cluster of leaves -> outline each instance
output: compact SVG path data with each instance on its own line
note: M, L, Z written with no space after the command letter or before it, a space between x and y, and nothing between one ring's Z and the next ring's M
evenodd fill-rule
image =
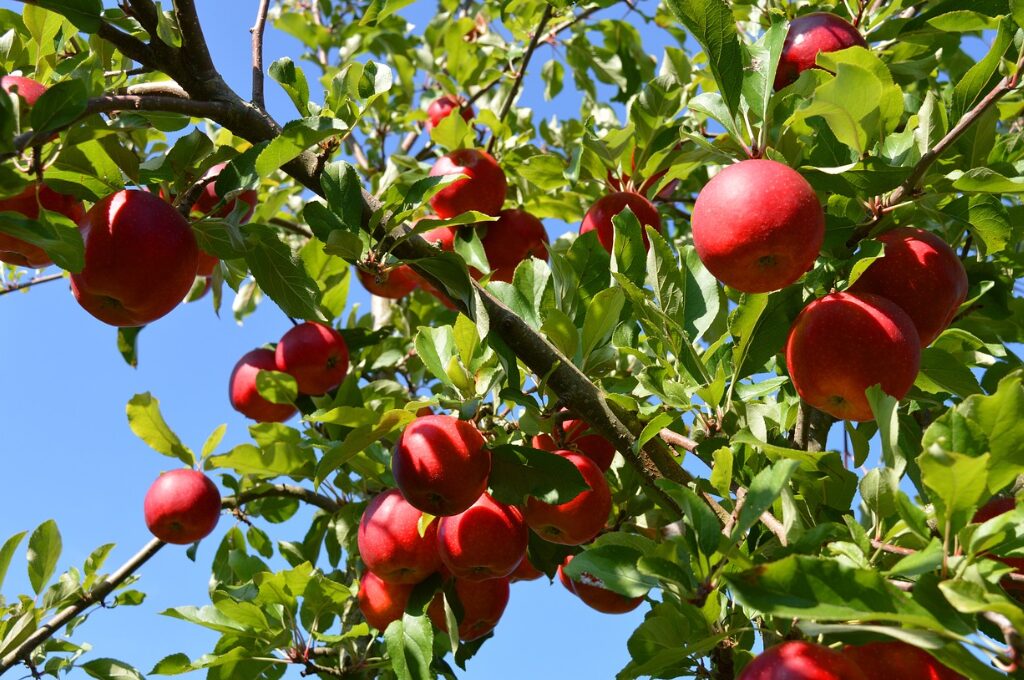
M448 312L421 290L393 306L386 326L348 305L349 265L392 260L397 242L383 232L418 215L443 181L425 176L434 154L491 140L510 181L510 200L541 218L577 222L613 175L662 176L651 189L666 225L646 252L636 217L619 215L611 255L591 236L558 238L547 262L527 261L511 283L489 282L487 289L596 383L613 405L642 422L636 448L612 467L617 526L575 558L569 572L590 572L619 594L660 596L628 643L632 660L619 677L706 675L724 640L738 667L756 645L799 633L850 642L890 636L912 641L971 678L1002 677L984 659L1003 653L1002 632L980 613L998 613L1024 632L1024 613L998 584L1009 569L988 557L1023 555L1022 510L974 526L974 510L1024 474L1024 374L1012 346L1024 338L1024 310L1015 285L1024 270L1020 246L1024 100L1014 91L959 130L958 125L1020 61L1019 3L1004 0L872 3L860 26L873 46L820 56L820 65L777 94L771 88L788 18L774 3L670 0L661 6L633 3L625 19L610 18L613 1L573 7L534 0L470 4L446 0L421 32L410 31L399 1L346 2L282 0L272 14L272 25L303 42L316 82L287 57L268 68L297 110L278 137L253 144L222 128L191 129L188 116L150 110L81 118L87 99L161 76L124 74L134 65L95 34L99 2L42 2L0 15L0 65L55 84L37 104L27 122L36 133L74 124L43 148L44 178L55 188L92 202L130 183L183 193L217 162L230 161L216 184L221 193L257 188L261 199L252 222L241 226L236 215L194 223L201 246L225 262L213 276L215 309L228 289L239 321L265 296L292 317L338 321L352 355L352 374L337 391L304 404L302 425L254 424L251 442L218 453L222 431L203 446L202 464L237 495L267 493L244 506L245 523L226 532L212 562L211 605L165 612L222 634L212 653L195 660L176 654L157 664L154 675L208 668L208 678L280 677L288 664L341 669L355 677L452 675L446 653L461 667L478 648L435 634L422 611L438 583L424 583L405 617L379 638L361 620L353 598L360 572L354 530L366 499L390 485L390 446L419 409L430 405L478 421L495 455L494 492L502 500L569 497L578 490L552 462L524 447L528 436L549 429L559 401L542 375L531 375L478 306L466 266L488 270L478 236L459 238L454 253L416 261L476 314ZM930 229L962 250L971 290L953 326L923 352L921 374L904 402L871 393L876 422L840 426L849 451L809 452L793 445L800 404L779 354L793 318L809 300L850 285L883 250L871 236L901 224ZM690 245L688 210L714 170L751 153L796 166L825 200L827 231L821 258L801 283L772 294L741 295L717 283ZM37 627L43 616L88 592L105 551L43 593L56 561L55 528L45 524L30 540L32 585L43 604L26 597L0 611L0 657ZM516 106L499 118L537 26L559 48L537 69L546 99L578 101L579 114L563 119ZM661 505L632 463L638 450L665 430L691 435L697 446L682 463L697 476L690 485L660 479ZM81 239L71 224L45 211L38 226L0 226L42 246L69 272L82 265ZM281 523L299 512L299 498L269 493L283 479L308 486L334 505L316 511L302 540L274 542L259 525ZM128 405L132 427L153 449L192 465L197 459L164 425L154 400L140 395ZM308 200L281 169L310 147L328 157L340 148L355 163L325 162L320 177L324 198ZM426 105L440 93L471 95L479 112L472 125L455 115L422 133ZM63 639L32 655L53 676L77 663L81 649ZM12 154L20 119L0 96L0 153ZM0 164L0 192L13 195L29 180L16 163ZM106 9L102 18L142 38L147 32L120 9ZM656 56L645 51L640 23L675 43ZM992 46L978 62L965 53L966 39L986 30ZM180 45L174 12L160 12L159 39ZM787 3L789 17L807 6L846 14L843 2ZM550 574L561 556L531 547L531 559ZM364 224L362 186L383 204ZM924 165L937 143L958 130L939 160ZM0 549L2 575L20 535ZM891 206L884 199L913 179L913 187ZM123 352L133 358L135 335L121 334ZM266 379L263 393L279 401L280 385ZM758 521L768 511L782 528Z

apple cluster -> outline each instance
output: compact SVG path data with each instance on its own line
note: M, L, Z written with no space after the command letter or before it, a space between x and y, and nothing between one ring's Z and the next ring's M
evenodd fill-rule
M347 344L339 332L326 324L315 322L303 322L288 330L280 339L274 349L256 348L242 356L234 367L229 379L229 398L233 408L247 417L258 422L284 422L297 412L294 403L274 403L260 394L257 381L260 371L274 371L290 375L295 381L298 395L320 396L339 386L349 372L349 354Z
M443 592L436 593L427 611L436 628L447 631L444 597L457 613L459 639L474 640L494 630L507 604L512 581L537 579L543 574L527 557L530 530L545 541L574 547L592 540L604 529L611 509L611 493L603 473L613 461L614 447L601 437L589 432L583 421L567 420L564 427L533 439L533 444L572 461L588 488L567 502L550 505L530 496L522 506L503 504L487 493L492 459L482 434L473 423L449 416L429 414L418 417L404 429L392 455L392 473L397 488L384 491L371 501L361 517L358 533L359 553L366 567L358 595L360 607L369 624L380 631L403 615L415 586L437 574L443 583ZM597 611L622 613L638 607L643 598L628 599L603 587L602 581L587 574L574 581L562 569L573 558L570 554L558 568L560 583Z
M0 201L0 212L11 212L33 221L39 220L41 210L58 213L78 226L84 243L84 264L81 271L71 274L71 290L78 303L98 320L119 327L138 327L159 319L175 308L187 295L198 277L210 277L218 259L199 249L189 222L164 197L142 190L120 190L102 199L87 211L79 199L56 191L39 180L28 184L21 193ZM222 163L211 168L202 179L205 184L192 209L200 215L223 217L231 213L239 200L250 206L241 220L248 221L256 204L256 191L246 191L218 208L222 198L216 194L214 181L226 164ZM0 233L0 261L19 266L41 268L53 263L42 248L10 235ZM47 88L33 79L20 76L5 76L0 81L0 87L9 94L16 94L30 109Z
M745 667L737 680L890 680L895 677L904 680L967 680L942 664L924 650L904 642L903 641L874 642L862 645L847 645L839 650L804 641L790 641L768 648Z

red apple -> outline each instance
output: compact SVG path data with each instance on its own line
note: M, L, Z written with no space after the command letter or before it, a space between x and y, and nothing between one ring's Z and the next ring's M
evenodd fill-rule
M236 363L229 380L229 397L232 407L247 417L258 422L283 422L293 416L297 411L293 404L276 404L262 397L258 392L256 380L260 370L279 371L274 351L268 349L260 348L248 352Z
M241 223L248 222L252 215L257 204L258 194L256 190L244 190L235 197L228 201L219 209L214 212L215 207L221 199L216 190L216 179L228 164L226 161L213 166L203 175L202 179L211 179L206 184L193 205L192 210L201 214L221 218L228 216L234 209L240 200L248 206L247 211L241 216Z
M530 581L538 579L542 577L544 573L535 567L530 561L528 556L524 556L521 562L515 569L510 576L511 582L524 581Z
M1013 511L1016 507L1016 498L993 498L977 511L973 518L971 523L982 523L1004 513ZM991 556L992 558L1016 569L1016 573L1024 575L1024 557L1005 557ZM1024 595L1024 584L1009 578L1003 578L1002 585L1006 590L1019 597Z
M472 106L465 104L458 98L449 95L445 95L435 100L429 105L427 110L428 120L425 127L428 131L439 124L445 118L454 111L458 110L465 121L470 122L473 118L475 114Z
M349 363L349 355L347 346L341 334L331 327L317 322L304 322L288 330L282 337L276 348L277 370L291 374L296 380L299 393L309 395L321 395L339 386L348 373Z
M459 514L441 518L438 527L438 546L441 559L454 577L469 580L482 580L510 576L525 558L528 538L528 530L519 509L495 501L489 494L484 492L470 508Z
M810 184L798 173L788 166L771 160L751 159L724 168L703 187L696 200L691 221L694 246L703 264L720 281L742 292L757 293L776 291L794 282L813 266L824 239L825 217L820 203Z
M486 491L491 462L491 456L479 431L472 423L448 416L431 415L418 418L408 425L400 437L392 457L392 472L398 487L408 502L418 509L436 516L456 515L468 509Z
M963 265L953 250L944 240L929 232L917 228L900 227L878 237L885 247L884 257L874 261L848 290L854 293L871 293L887 298L902 308L912 320L919 334L922 347L931 344L950 323L959 307L967 297L968 279Z
M509 209L501 212L498 221L486 224L486 231L481 240L491 271L491 280L511 282L516 268L520 263L530 257L547 260L547 252L548 236L541 221L526 211L519 209Z
M374 498L363 513L358 530L357 539L360 556L368 569L381 579L390 583L409 584L419 583L437 571L441 565L437 547L437 522L432 520L421 537L418 526L423 512L409 504L398 490L391 489Z
M592 432L589 425L585 421L578 419L566 419L561 423L562 435L560 439L557 434L557 430L550 435L542 434L533 437L532 444L534 448L550 451L565 449L578 452L591 459L603 472L609 469L613 461L616 450L613 444L602 436Z
M10 94L16 92L19 97L23 99L28 106L32 107L47 89L44 85L33 79L22 76L3 76L0 80L0 86L6 93Z
M834 52L854 46L867 47L867 42L855 27L843 18L831 13L815 12L798 17L791 22L783 46L773 88L779 90L795 81L802 72L816 66L816 59L819 52Z
M0 200L0 212L12 212L20 214L31 220L38 220L41 205L44 209L62 214L77 225L83 218L86 213L82 202L71 196L58 193L43 184L30 184L20 193L12 197ZM0 261L19 266L34 268L40 268L50 265L52 261L43 249L10 235L0 233Z
M560 504L547 504L532 496L528 498L524 515L528 526L546 541L566 545L580 545L593 539L605 526L611 507L611 497L610 490L600 468L586 456L563 450L556 453L570 460L578 469L589 488L568 502Z
M841 652L844 656L858 666L866 680L888 680L893 677L902 680L967 680L963 676L943 665L925 651L907 643L893 640L884 642L877 642L856 646L846 645Z
M584 216L579 233L583 234L595 230L599 241L609 254L613 249L614 232L613 218L627 207L634 213L642 227L649 226L661 233L662 227L661 218L653 204L641 194L630 191L621 191L604 196L593 204ZM641 232L645 248L649 250L649 240L643 228Z
M390 268L382 272L379 278L373 274L357 269L357 275L364 288L373 295L384 298L393 299L401 299L414 290L420 284L420 277L407 265L402 264Z
M384 631L391 622L402 618L415 584L390 583L383 580L371 571L366 571L361 580L357 597L360 609L368 624L377 630Z
M919 338L910 317L894 303L873 294L833 293L811 303L798 315L791 328L785 350L790 377L801 398L812 406L840 419L859 421L873 420L873 415L864 390L879 383L883 391L901 400L913 384L918 372L920 360Z
M767 649L751 661L738 676L738 680L867 680L859 668L855 664L842 654L826 647L805 641L788 641Z
M455 591L463 610L463 615L459 622L458 635L463 642L480 638L489 633L495 628L507 605L510 591L508 578L496 578L482 581L469 581L455 578ZM443 631L448 632L442 593L437 593L428 608L428 614L435 627Z
M220 260L216 256L210 255L201 249L198 251L197 270L196 275L202 277L208 277L212 275L214 269Z
M645 600L642 596L633 598L629 598L606 588L603 581L595 576L585 572L576 580L570 579L563 569L570 563L573 558L570 554L558 568L558 576L559 580L565 588L577 596L590 607L600 612L610 614L623 614L635 609Z
M81 306L101 321L115 326L132 327L147 324L167 314L183 300L193 285L198 265L198 248L190 225L174 208L149 191L121 190L109 196L93 206L80 223L85 243L85 263L82 271L71 276L72 291Z
M507 182L504 172L493 157L485 151L474 149L460 149L438 158L428 174L432 177L457 174L467 175L447 185L430 199L430 204L435 213L443 219L452 218L468 211L474 210L490 215L497 215L501 210L507 191Z
M218 524L221 508L221 496L215 484L201 472L190 469L177 469L161 474L149 489L144 499L144 514L146 525L153 535L164 542L174 544L189 544L208 536Z

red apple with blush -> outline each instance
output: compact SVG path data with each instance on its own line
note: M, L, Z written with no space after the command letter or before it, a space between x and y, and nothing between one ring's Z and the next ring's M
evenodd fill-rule
M29 107L33 106L48 88L35 80L24 76L9 76L0 77L0 87L8 94L16 93Z
M367 291L376 296L389 299L400 299L406 296L420 285L420 277L407 265L401 264L382 270L378 276L359 269L356 270L358 278Z
M531 496L527 500L524 516L529 527L542 538L550 542L565 545L579 545L590 541L605 527L611 508L611 496L609 487L600 468L587 457L567 450L554 452L572 462L578 469L584 481L590 487L563 504L549 504Z
M644 600L643 596L632 598L627 597L606 588L603 581L590 573L585 572L577 579L571 579L564 570L574 558L570 554L558 568L558 578L564 587L578 597L591 608L603 613L612 614L620 614L635 610Z
M508 209L501 212L497 221L489 223L485 226L486 231L481 240L491 271L491 280L512 282L516 268L520 263L530 257L547 260L548 236L541 221L526 211L519 209Z
M825 12L815 12L799 16L791 22L784 42L773 87L777 91L796 81L801 72L816 67L817 55L822 52L833 52L855 46L867 47L867 42L855 26L837 15Z
M820 645L804 641L787 641L767 649L752 660L739 675L737 680L868 680L857 665L841 653Z
M612 252L614 237L613 219L627 207L633 212L642 227L649 226L660 232L662 228L661 218L655 206L643 195L630 191L621 191L604 196L592 205L585 215L579 231L580 235L596 230L598 239L606 251ZM642 229L641 233L646 250L650 248L646 231Z
M495 628L507 605L510 591L508 578L496 578L482 581L454 580L455 592L464 614L458 622L458 635L463 642L477 639L489 633ZM435 627L446 632L448 630L442 593L437 593L428 608L428 614Z
M246 353L236 364L229 379L229 398L233 408L247 417L258 422L282 422L292 417L297 411L294 405L273 403L259 394L256 380L260 370L278 371L274 350L259 348Z
M432 520L421 537L419 530L419 524L422 512L409 504L398 490L391 489L375 497L369 504L361 517L357 537L359 553L367 568L383 580L390 583L405 584L419 583L437 571L441 566L437 545L437 522Z
M434 212L443 219L448 219L472 210L478 211L488 215L496 215L500 212L507 193L507 182L505 174L495 159L485 151L474 149L461 149L449 153L437 159L430 171L429 176L433 177L461 174L465 176L450 183L431 197L430 204Z
M155 537L167 543L183 545L192 543L209 535L217 525L221 510L221 496L215 484L203 473L190 469L178 469L161 474L149 489L144 499L144 514L146 525Z
M525 556L510 576L511 582L526 581L536 580L542 577L544 573L535 567L530 561L528 556Z
M866 680L888 680L893 677L902 680L967 680L962 675L948 668L922 649L901 641L893 640L854 646L848 645L842 649L842 655L858 666Z
M360 609L368 624L379 631L384 631L392 621L401 619L408 604L409 599L415 584L390 583L381 579L371 571L366 571L361 579L357 597Z
M463 103L459 98L449 95L445 95L433 101L428 107L427 112L428 120L425 127L428 131L440 124L441 121L454 112L458 111L465 121L470 122L473 118L475 114L472 106Z
M0 201L0 212L12 212L17 213L31 220L38 220L40 208L59 213L78 225L84 217L85 209L81 201L69 195L61 194L42 184L29 184L21 193ZM18 238L0 232L0 261L19 266L34 268L41 268L52 264L52 260L43 249Z
M571 418L561 421L561 435L556 428L552 430L552 434L541 434L533 437L531 443L534 448L553 452L562 449L570 450L581 453L592 460L603 472L609 469L613 461L616 450L613 444L602 436L593 432L588 424L584 420Z
M317 322L304 322L288 330L282 337L276 347L275 353L277 370L291 374L296 380L299 394L322 395L339 386L347 374L349 366L349 352L344 339L338 331L331 327Z
M483 580L510 576L525 558L528 538L528 531L520 510L497 501L484 492L471 507L459 514L441 518L438 527L438 546L441 559L452 575L457 578L469 580Z

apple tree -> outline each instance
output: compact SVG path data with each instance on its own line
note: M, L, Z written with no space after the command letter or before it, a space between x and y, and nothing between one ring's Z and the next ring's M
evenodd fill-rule
M412 30L401 0L232 2L252 14L252 88L232 89L217 71L193 0L32 0L0 13L0 253L3 295L62 280L97 322L117 326L117 350L134 364L139 331L186 300L245 317L259 305L278 306L295 327L238 360L226 403L252 419L251 442L227 449L221 427L197 451L183 443L161 416L157 394L126 395L129 427L173 467L149 490L144 518L156 537L126 564L105 572L106 543L76 569L56 575L61 533L53 522L16 534L0 546L0 581L27 545L31 593L0 600L0 674L143 678L120 650L87 649L87 617L98 605L139 603L146 561L169 543L190 544L231 520L211 561L210 601L164 613L221 635L203 657L172 654L147 671L153 677L203 670L209 678L279 678L291 668L319 677L453 678L487 648L516 579L554 578L598 612L646 611L617 678L1016 678L1024 652L1024 512L1014 501L1024 469L1022 250L1024 5L1018 0L761 0L439 1L433 21ZM280 30L302 41L304 53L263 64L263 35ZM571 118L520 105L525 89L575 99ZM305 536L282 536L275 526L304 506L314 509ZM281 87L295 109L278 121L266 111L264 91ZM356 285L375 293L369 311L349 303ZM653 31L668 45L652 55L642 36Z

